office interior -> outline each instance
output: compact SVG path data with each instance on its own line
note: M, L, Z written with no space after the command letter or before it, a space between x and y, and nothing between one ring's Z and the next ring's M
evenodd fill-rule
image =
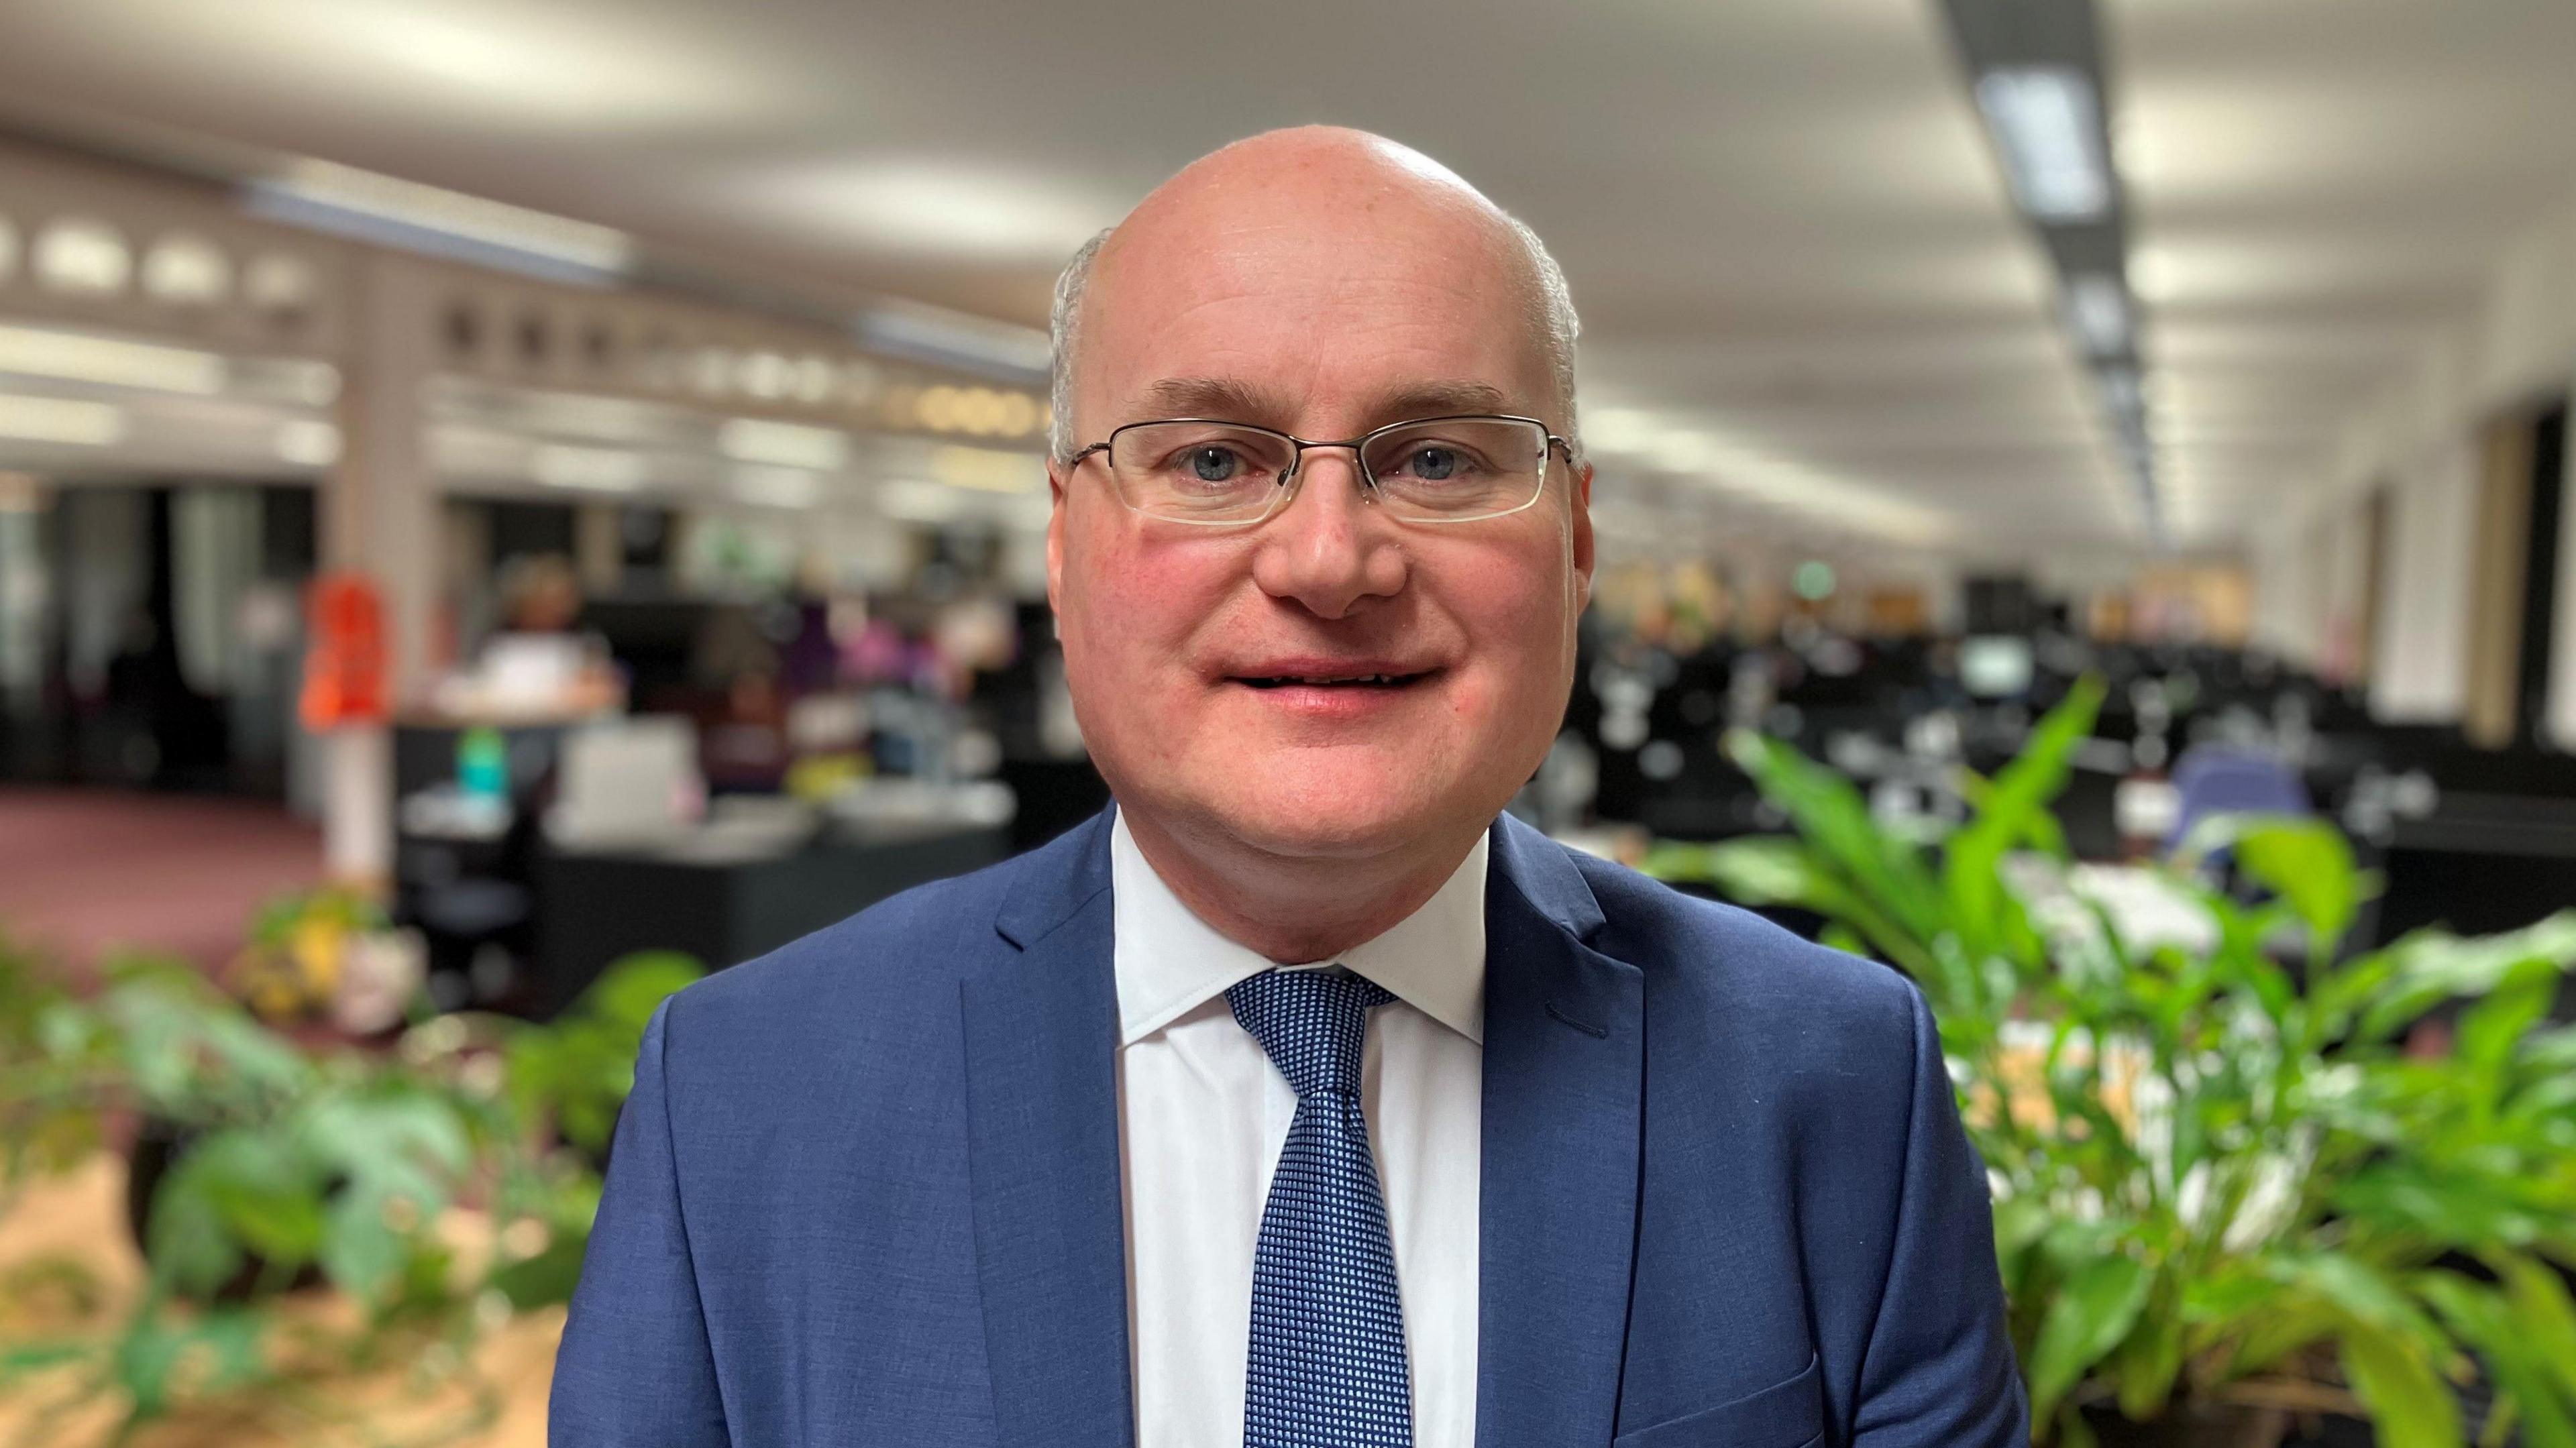
M1262 127L1325 120L1381 130L1450 163L1550 240L1582 312L1580 441L1593 466L1600 567L1562 737L1514 813L1613 858L1780 833L1794 822L1742 766L1745 733L1787 742L1850 782L1881 829L1938 842L2070 696L2103 689L2055 806L2067 854L2088 869L2160 875L2209 816L2250 809L2330 823L2372 881L2343 948L2523 929L2576 901L2576 515L2566 505L2576 317L2576 12L2561 1L1866 0L1689 7L1050 7L1019 0L856 8L113 1L0 15L0 932L78 992L103 989L121 952L169 956L313 1050L376 1050L440 1017L558 1021L621 961L664 951L722 970L903 889L1031 849L1100 809L1044 600L1049 284L1070 251L1190 157ZM259 921L319 902L360 913L370 941L319 983L264 968ZM541 1442L543 1314L498 1327L512 1365L470 1442ZM127 1191L122 1164L73 1179L85 1203ZM1762 908L1813 935L1825 918L1776 901Z

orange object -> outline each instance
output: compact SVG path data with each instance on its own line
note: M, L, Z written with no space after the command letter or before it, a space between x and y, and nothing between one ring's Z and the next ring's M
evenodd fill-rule
M309 644L299 708L304 726L317 731L345 725L382 722L388 717L386 652L381 598L371 580L356 572L334 572L315 578L308 595Z

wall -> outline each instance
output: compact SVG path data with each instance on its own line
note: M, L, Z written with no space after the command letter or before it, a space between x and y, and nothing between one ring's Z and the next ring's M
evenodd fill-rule
M2252 551L2255 591L2254 644L2311 667L2322 652L2325 619L2323 533L2313 520L2303 519L2294 527L2257 537Z
M2276 526L2252 540L2259 641L2310 667L2334 667L2356 581L2366 575L2365 528L2358 523L2371 489L2391 489L2389 525L2380 545L2381 624L2367 672L2374 709L2393 721L2444 722L2459 719L2465 705L2478 437L2495 416L2576 386L2576 197L2529 226L2491 267L2476 302L2351 416L2311 485L2286 502ZM2559 743L2576 745L2576 549L2562 547L2549 717ZM2576 509L2561 521L2576 539Z
M2476 459L2474 443L2462 437L2392 484L2388 536L2382 540L2385 588L2377 653L2372 663L2370 697L2373 713L2392 722L2429 723L2457 720L2465 707L2467 652L2464 646L2470 611L2469 577L2476 502Z
M2547 715L2547 729L2551 740L2561 748L2576 750L2576 505L2576 453L2576 412L2571 412L2570 427L2571 445L2564 449L2564 489L2560 520L2559 577L2555 603L2551 667L2552 688Z

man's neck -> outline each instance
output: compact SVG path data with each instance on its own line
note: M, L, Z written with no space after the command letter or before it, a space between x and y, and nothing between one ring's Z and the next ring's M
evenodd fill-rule
M1473 847L1478 831L1456 841L1428 841L1414 847L1367 858L1285 856L1259 850L1234 839L1176 838L1161 822L1120 806L1141 855L1180 902L1217 932L1279 964L1300 964L1330 959L1387 931L1422 907L1449 879Z

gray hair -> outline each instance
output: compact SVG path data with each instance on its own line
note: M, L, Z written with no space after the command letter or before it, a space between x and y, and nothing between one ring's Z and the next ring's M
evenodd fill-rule
M1575 411L1575 354L1581 326L1564 273L1535 231L1515 216L1498 213L1528 256L1535 282L1535 295L1530 298L1534 322L1546 350L1562 416L1559 424L1578 457L1581 453ZM1075 252L1055 283L1050 321L1051 357L1050 449L1057 461L1066 459L1081 446L1072 429L1073 371L1083 303L1099 252L1115 227L1096 233Z

